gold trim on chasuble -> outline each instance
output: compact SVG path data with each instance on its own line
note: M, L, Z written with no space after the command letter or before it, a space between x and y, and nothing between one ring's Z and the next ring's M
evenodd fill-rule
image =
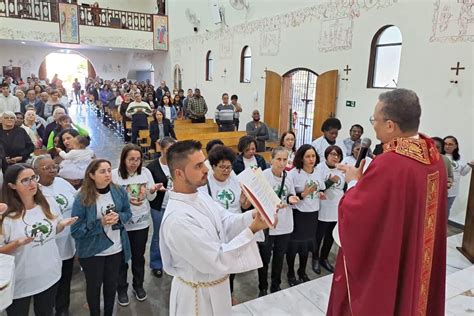
M439 155L438 155L432 151L436 148L428 148L427 142L423 139L405 138L396 138L391 141L383 145L384 149L384 152L394 152L401 155L411 158L419 162L427 165L431 164L430 157L434 158L435 161L439 159Z
M438 197L440 176L439 171L438 171L427 176L427 190L426 205L424 221L423 240L421 273L420 278L420 293L418 305L417 315L422 316L426 315L428 295L429 293L430 279L432 267L433 253L437 215L438 203L439 195Z

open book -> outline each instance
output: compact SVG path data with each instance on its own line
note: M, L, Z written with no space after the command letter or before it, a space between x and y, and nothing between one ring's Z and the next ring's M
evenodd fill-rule
M257 169L247 168L237 176L241 186L242 190L255 208L259 211L269 226L274 227L274 219L277 212L277 207L281 202L277 195L272 188L264 176L260 168Z

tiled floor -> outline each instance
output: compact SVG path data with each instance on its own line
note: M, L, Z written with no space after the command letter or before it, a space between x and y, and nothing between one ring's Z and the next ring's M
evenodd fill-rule
M263 315L264 311L271 315L325 315L327 307L332 279L331 274L294 287L254 300L238 305L233 308L236 315ZM458 234L448 238L447 259L446 298L446 315L455 316L470 316L474 315L474 265L469 262L455 247L460 245L462 240L462 234Z

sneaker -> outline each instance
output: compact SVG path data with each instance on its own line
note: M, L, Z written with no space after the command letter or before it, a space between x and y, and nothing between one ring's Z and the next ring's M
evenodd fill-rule
M121 306L128 306L130 302L129 299L128 295L126 291L122 292L118 292L118 304Z
M141 302L146 300L147 298L147 294L143 287L139 287L141 288L135 288L134 291L135 296L137 300Z

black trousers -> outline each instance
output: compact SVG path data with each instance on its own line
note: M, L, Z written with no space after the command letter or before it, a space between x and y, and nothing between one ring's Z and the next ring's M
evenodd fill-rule
M103 285L104 311L104 316L112 316L114 308L120 266L123 261L123 254L121 252L116 254L107 256L96 256L85 258L80 258L79 260L84 272L86 280L86 296L91 316L100 316L100 297L102 285Z
M332 233L335 227L337 222L326 222L318 220L318 225L315 238L315 245L313 253L313 261L318 259L323 260L327 259L334 241ZM323 241L322 248L321 245L322 240ZM324 237L324 242L323 240Z
M130 242L131 250L131 262L133 279L132 284L133 288L139 288L143 287L144 280L145 266L145 257L144 257L148 235L149 227L139 230L131 231L127 231ZM127 274L129 266L128 263L122 262L120 268L118 286L117 291L122 293L122 291L126 292L128 287L127 278Z
M271 285L270 290L277 290L281 282L281 275L285 253L286 253L291 234L284 234L282 235L270 235L266 236L266 240L262 243L258 243L259 250L263 265L262 267L258 269L259 286L259 290L268 290L268 268L273 252L271 276Z
M139 135L139 131L142 130L146 130L149 128L146 126L134 126L132 123L131 136L131 141L133 144L137 144L137 140Z
M206 121L205 117L202 117L198 118L192 118L191 121L193 123L205 123L205 119Z
M61 278L58 283L56 296L55 309L57 314L65 312L68 312L70 304L70 294L71 282L73 271L74 257L67 260L62 260L62 271Z
M306 268L307 262L309 255L309 251L314 247L313 241L300 241L290 240L286 254L286 256L288 267L287 278L294 278L295 276L294 266L297 253L299 256L299 267L297 271L298 275L300 278L306 275Z
M57 289L57 283L52 286L46 290L40 293L30 296L18 299L14 299L12 303L6 310L8 316L28 316L30 306L31 298L33 298L34 312L35 316L49 316L53 315L53 311L55 300L56 293Z
M126 124L126 120L124 118L122 122L123 128L123 134L124 142L130 142L131 140L131 136L127 134L132 132L131 131L131 130L125 128Z

